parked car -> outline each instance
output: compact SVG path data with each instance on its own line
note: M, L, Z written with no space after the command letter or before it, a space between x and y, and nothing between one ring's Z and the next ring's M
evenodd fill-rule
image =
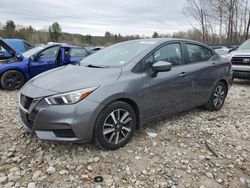
M230 52L230 49L228 47L224 46L221 47L216 49L214 49L216 53L224 57Z
M147 122L161 118L167 115L187 110L199 106L205 106L210 110L216 111L221 109L223 105L232 81L231 64L227 59L223 59L210 48L204 44L188 40L174 39L144 39L125 42L110 46L82 60L79 65L71 65L55 69L44 73L30 80L20 91L20 102L19 106L22 123L27 130L34 133L41 139L58 141L79 142L89 142L94 140L106 149L115 150L127 144L137 129Z
M234 51L232 51L229 55L229 57L232 63L233 75L234 78L243 79L250 79L250 40L247 40Z
M78 62L84 58L89 55L89 52L83 48L75 46L65 45L47 45L36 47L23 53L21 53L15 50L4 41L0 38L0 46L6 50L11 56L6 56L2 54L0 57L0 78L1 88L11 90L20 89L26 81L39 74L43 72L60 66Z
M5 43L6 43L11 46L14 50L20 52L18 53L22 53L35 47L33 44L27 41L20 39L3 39ZM2 51L6 57L12 56L4 49L1 49L0 47L0 51Z

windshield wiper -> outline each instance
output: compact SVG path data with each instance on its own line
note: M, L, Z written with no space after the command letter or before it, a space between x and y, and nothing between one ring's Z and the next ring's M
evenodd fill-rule
M89 64L88 66L87 64L87 67L96 68L108 68L108 66L104 66L96 65Z

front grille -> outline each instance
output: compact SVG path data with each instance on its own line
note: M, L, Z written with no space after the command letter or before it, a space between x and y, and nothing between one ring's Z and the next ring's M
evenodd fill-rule
M33 99L32 98L25 96L21 94L20 95L20 101L21 105L24 109L29 110L31 103L32 105Z
M64 138L75 138L75 135L73 131L71 130L73 129L65 129L61 130L54 130L53 132L57 137Z
M27 126L31 131L33 128L33 122L29 120L28 115L24 112L21 110L20 111L20 116L23 123L23 125L24 123L26 127Z
M232 60L232 64L237 65L250 65L250 57L233 57Z

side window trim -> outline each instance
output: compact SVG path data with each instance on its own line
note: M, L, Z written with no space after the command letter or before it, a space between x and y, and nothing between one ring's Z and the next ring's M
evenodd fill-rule
M185 51L185 47L183 43L183 41L169 41L171 42L166 42L156 47L143 58L140 62L142 66L141 69L143 70L140 72L146 72L152 69L146 68L145 69L146 60L151 56L158 50L163 47L167 45L175 44L179 44L180 46L182 58L183 64L173 66L173 68L186 65L187 58L186 55Z
M37 54L37 56L38 58L41 54L42 53L47 50L53 48L57 47L58 49L57 48L57 53L55 58L57 58L58 55L60 50L60 46L53 46L49 47L45 49L44 49ZM45 58L43 59L47 59L49 58ZM48 57L51 58L53 57Z

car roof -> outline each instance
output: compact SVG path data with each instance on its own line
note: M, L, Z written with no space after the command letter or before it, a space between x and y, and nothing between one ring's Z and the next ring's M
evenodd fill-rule
M209 46L203 43L196 41L187 39L173 38L151 38L147 39L136 39L131 41L149 42L152 42L156 44L157 45L167 42L176 41L180 41L193 43L198 44L204 46L206 46L210 48Z
M60 46L66 48L85 48L83 47L72 45L64 44L54 43L56 44L51 44L41 45L44 46L46 49L47 47Z

